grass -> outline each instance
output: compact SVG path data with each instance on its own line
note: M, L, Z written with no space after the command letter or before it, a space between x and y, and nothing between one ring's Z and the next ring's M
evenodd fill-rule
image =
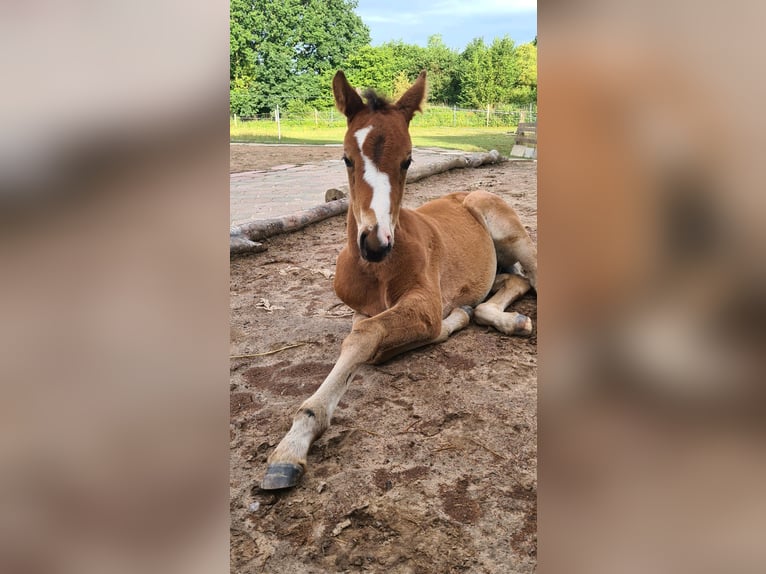
M435 147L473 152L495 149L504 155L508 155L513 144L513 138L508 134L514 129L507 127L421 127L413 126L410 131L414 147ZM261 121L242 122L238 120L237 124L230 123L230 141L236 143L247 142L315 145L324 144L341 144L345 133L345 125L326 127L293 126L285 124L281 125L281 140L277 136L277 127L275 122Z
M513 144L513 137L508 134L512 130L507 127L488 127L484 128L454 127L412 127L411 132L414 147L436 147L461 150L470 152L477 151L488 151L494 148L504 155L508 155Z

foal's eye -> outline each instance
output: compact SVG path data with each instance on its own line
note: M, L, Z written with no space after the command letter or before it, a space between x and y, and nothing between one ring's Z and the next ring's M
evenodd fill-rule
M401 163L401 167L403 170L407 170L410 166L412 162L412 158L410 157L409 157Z
M353 166L354 165L352 160L346 156L344 154L343 158L342 158L347 168L352 168Z

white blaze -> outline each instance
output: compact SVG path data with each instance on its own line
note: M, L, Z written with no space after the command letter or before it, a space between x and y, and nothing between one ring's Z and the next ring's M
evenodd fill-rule
M364 165L363 178L371 187L373 192L370 207L375 214L378 225L378 239L385 244L391 235L391 219L390 214L391 186L388 174L380 171L371 159L366 156L363 151L363 144L374 126L370 125L355 132L354 136L357 140Z

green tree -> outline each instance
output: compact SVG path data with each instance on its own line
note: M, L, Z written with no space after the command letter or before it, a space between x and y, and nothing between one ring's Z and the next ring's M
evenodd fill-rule
M537 93L537 48L531 43L516 46L510 37L506 36L502 38L495 38L490 46L486 45L482 38L474 39L459 56L460 65L456 83L458 87L456 99L460 105L479 108L501 104L524 104L536 101Z
M401 40L394 42L389 42L380 47L390 52L395 63L398 72L405 72L413 81L422 70L423 52L423 48L416 45L403 43Z
M358 0L230 0L230 68L232 112L241 113L246 109L265 112L292 99L312 102L323 97L323 91L329 88L329 77L334 70L341 67L348 55L370 43L369 30L354 12Z
M466 47L460 56L459 88L458 103L465 106L481 108L493 103L495 93L492 77L491 60L488 48L484 42L483 38L475 38Z
M392 95L394 90L394 79L398 70L393 51L387 45L376 47L366 46L349 55L346 59L344 68L348 79L351 85L362 89L372 88L382 95Z
M409 88L412 83L405 71L400 71L393 80L392 97L393 100L398 100Z
M398 41L386 43L376 49L387 52L393 60L394 64L392 83L400 82L393 89L393 93L403 82L403 78L407 78L410 84L415 81L421 71L426 70L428 74L428 100L445 103L455 103L456 85L455 80L458 68L458 53L448 48L439 34L430 36L426 47L408 44Z
M492 101L489 103L506 103L510 102L513 88L516 83L518 74L516 66L514 43L512 39L507 35L502 38L495 38L489 49L489 57L491 69L491 81Z
M430 101L448 104L453 104L457 102L457 96L458 86L457 81L459 69L459 54L447 47L440 34L429 36L427 46L422 53L421 69L426 69L428 73L428 92Z
M519 105L537 101L537 46L532 43L528 43L518 46L514 53L516 77L510 96L510 101Z
M255 63L254 53L256 22L258 13L251 9L251 2L244 0L230 0L230 81L253 78L255 73L254 69Z

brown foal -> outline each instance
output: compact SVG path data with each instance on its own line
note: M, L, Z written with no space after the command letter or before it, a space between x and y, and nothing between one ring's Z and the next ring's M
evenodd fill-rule
M451 334L467 326L472 316L478 324L491 325L505 334L530 335L533 325L527 316L504 310L536 284L536 249L514 210L497 196L486 192L454 193L432 201L415 210L400 208L412 149L408 126L426 96L425 71L397 102L392 104L368 90L365 103L340 70L332 80L336 106L348 118L343 157L348 171L350 194L347 243L338 257L334 285L337 296L355 311L352 331L344 341L336 364L317 391L301 405L294 417L292 427L270 456L261 489L277 489L295 486L305 471L307 454L313 441L328 428L334 411L358 368L364 364L380 362L406 350L446 340ZM518 262L527 276L501 271L508 271Z

